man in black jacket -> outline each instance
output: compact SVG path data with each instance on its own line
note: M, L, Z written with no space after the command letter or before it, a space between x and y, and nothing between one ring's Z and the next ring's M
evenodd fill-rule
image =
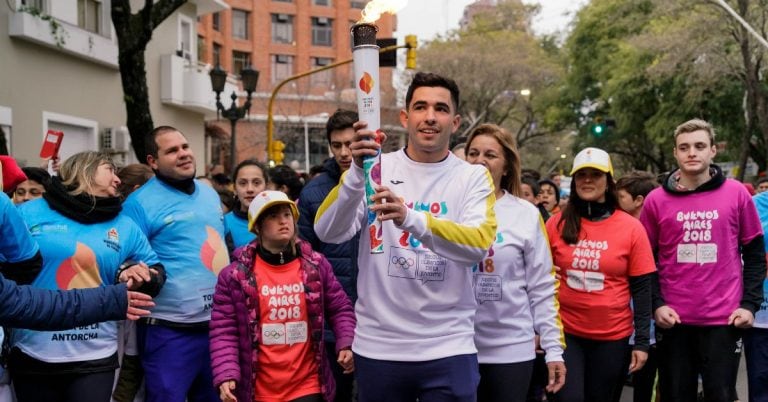
M314 221L319 206L334 187L338 184L342 174L352 165L352 154L349 147L355 136L353 125L359 119L357 112L339 109L329 119L326 125L326 132L330 150L333 156L324 162L324 173L313 179L304 187L299 198L299 235L311 244L313 249L325 255L333 267L334 273L353 303L357 300L356 281L358 271L357 262L357 255L359 234L352 239L340 244L325 243L319 240L314 231ZM331 362L337 387L335 401L352 402L353 374L343 374L343 368L335 362ZM329 356L335 356L335 340L331 331L326 330L325 338Z

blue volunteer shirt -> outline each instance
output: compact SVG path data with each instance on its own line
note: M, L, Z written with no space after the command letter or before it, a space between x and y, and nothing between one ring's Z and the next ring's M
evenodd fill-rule
M28 232L25 223L14 205L5 193L0 192L0 263L10 262L14 263L30 259L35 256L39 249L37 243L33 241Z
M768 234L768 192L763 192L753 197L754 202L759 216L764 233ZM763 302L755 314L755 319L754 326L760 328L768 328L768 279L764 279L764 287ZM768 256L768 239L765 242L765 249Z
M30 259L35 256L39 249L38 245L30 236L23 220L16 207L5 193L0 192L0 263L14 263ZM4 342L4 331L0 330L0 343ZM0 365L0 376L4 372L4 368Z
M105 222L83 224L66 217L51 209L43 198L23 203L18 209L32 237L39 245L44 262L42 271L31 285L39 288L64 290L105 286L115 283L119 266L128 260L142 261L149 265L159 264L159 260L151 248L147 239L132 220L122 215ZM60 331L37 331L17 329L13 331L13 345L20 348L24 353L42 361L53 363L96 360L112 356L117 350L117 323L111 321Z
M196 181L195 190L191 195L181 192L154 177L127 198L123 206L124 213L135 221L146 236L165 268L167 276L163 289L154 300L156 305L152 310L151 317L181 323L196 323L210 320L210 310L212 306L212 298L218 274L230 261L224 238L224 223L219 196L213 189Z
M224 214L225 236L231 236L233 244L235 249L245 245L249 243L256 238L256 235L248 230L248 220L238 216L234 212L230 212L225 215Z

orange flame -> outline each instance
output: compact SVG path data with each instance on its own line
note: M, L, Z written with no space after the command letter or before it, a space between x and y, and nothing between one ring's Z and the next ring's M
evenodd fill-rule
M395 14L406 6L408 0L371 0L362 12L362 16L359 23L373 23L378 20L383 13Z

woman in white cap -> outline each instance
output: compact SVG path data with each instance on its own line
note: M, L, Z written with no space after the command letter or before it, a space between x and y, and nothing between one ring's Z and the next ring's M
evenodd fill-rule
M295 203L281 191L264 191L255 196L248 209L248 229L256 234L257 238L241 249L233 262L220 273L214 296L210 332L210 345L214 384L219 388L222 401L269 401L312 402L333 401L335 386L323 339L325 319L336 336L337 360L348 374L354 369L351 347L356 322L351 302L333 274L332 268L324 256L313 251L309 244L296 238L298 213Z
M587 148L576 154L572 171L571 195L564 210L550 218L546 224L555 265L561 268L559 298L567 348L564 354L565 363L568 368L568 380L555 400L566 401L610 402L618 398L626 373L639 370L645 363L649 341L651 277L656 269L648 238L640 222L619 209L611 161L607 152L597 148ZM633 331L633 320L636 333L635 344L631 351L628 341ZM630 307L630 297L634 302L634 314Z
M473 267L474 289L478 307L475 323L475 335L481 379L478 389L478 400L486 402L525 402L533 371L537 347L536 334L540 336L540 353L545 353L548 378L546 390L557 393L565 381L565 367L563 363L563 334L557 307L555 279L552 261L540 213L534 205L519 197L521 190L520 160L512 135L501 127L491 124L482 124L473 131L467 142L467 162L484 165L489 171L494 183L496 200L494 210L499 223L494 243L483 260Z

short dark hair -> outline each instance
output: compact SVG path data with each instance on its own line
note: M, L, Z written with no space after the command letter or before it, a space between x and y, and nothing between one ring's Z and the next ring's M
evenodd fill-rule
M354 127L353 124L359 120L359 114L355 111L343 109L337 109L329 118L326 124L326 132L328 143L330 144L330 139L332 131L339 131Z
M183 135L181 131L171 126L159 126L150 131L145 138L145 146L146 154L157 158L159 149L156 140L157 137L168 132L176 131Z
M415 89L422 87L440 87L448 89L450 92L453 103L455 113L457 113L460 105L460 93L457 83L451 79L446 78L434 73L417 72L407 90L405 101L406 102L405 107L408 111Z
M232 183L232 179L227 175L223 173L218 173L211 176L211 181L219 185L224 186L228 185Z
M268 173L271 182L278 188L284 185L288 188L287 196L293 201L298 199L303 187L303 184L295 170L286 165L279 165L270 169Z
M541 175L540 172L534 169L528 168L521 168L521 173L523 177L530 177L536 180L537 181L541 179Z
M521 179L521 184L524 184L529 186L534 196L538 195L540 191L540 188L538 183L536 179L530 176L526 176L524 175Z
M624 190L631 195L633 199L639 196L645 197L654 189L659 186L659 185L654 174L643 171L633 171L617 179L616 186L617 190Z
M26 176L28 180L34 181L46 187L51 178L51 177L47 170L39 167L24 167L20 169L22 170Z

